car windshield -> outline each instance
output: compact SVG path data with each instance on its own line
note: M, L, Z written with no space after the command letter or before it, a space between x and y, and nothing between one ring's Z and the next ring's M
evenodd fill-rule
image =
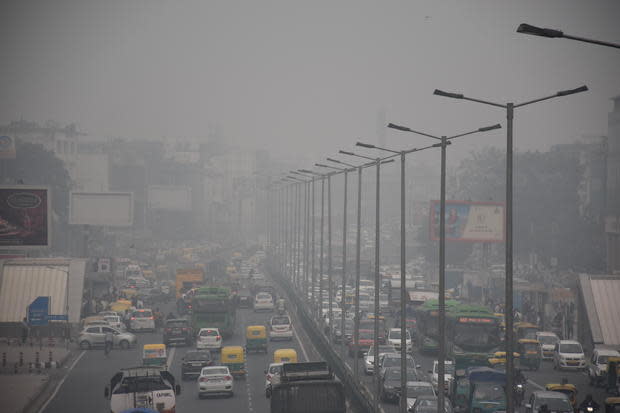
M283 317L273 317L272 320L271 324L274 325L286 325L290 324L290 320L289 317L285 316L281 316Z
M196 351L198 352L189 352L184 356L185 360L189 361L206 360L210 360L211 356L209 352L205 352L199 351L201 352Z
M173 327L171 328L178 327L186 327L188 326L188 322L184 320L175 320L173 321L167 321L166 324L167 327Z
M390 367L395 366L400 367L401 359L402 358L394 356L390 356L388 357L384 357L382 366L385 368L386 367ZM409 368L413 368L415 367L413 358L407 357L407 361L406 359L408 369Z
M218 336L219 334L217 330L210 329L200 330L200 336L203 337L207 337Z
M559 341L557 337L548 335L540 335L538 336L538 340L541 344L550 345L554 345Z
M407 388L407 397L416 398L422 395L434 395L434 392L432 386L428 385L408 385Z
M113 390L113 394L118 394L142 392L146 392L166 390L170 389L171 387L163 381L162 376L129 376L123 378L119 386Z
M563 412L573 411L572 407L568 399L562 398L541 398L536 400L537 408L541 406L546 405L549 411L565 411Z
M206 369L203 369L201 374L204 375L223 375L228 374L228 370L225 368L210 368Z
M266 293L260 293L255 297L258 299L264 300L265 299L272 299L272 296L270 294Z
M567 343L565 344L561 344L559 349L560 353L573 353L571 354L583 353L581 345L577 343Z
M396 349L391 345L379 345L378 349L379 353L379 354L390 353L396 353ZM369 356L374 356L375 352L374 347L370 346L368 353Z
M505 399L505 394L504 389L502 386L495 384L491 384L477 383L474 389L473 398L477 400L488 401L501 401Z
M391 329L389 338L392 339L401 339L401 331L399 330L392 330ZM410 340L410 336L409 331L406 331L406 339L409 340Z

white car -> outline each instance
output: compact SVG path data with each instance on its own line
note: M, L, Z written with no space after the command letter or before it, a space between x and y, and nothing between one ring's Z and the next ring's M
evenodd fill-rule
M540 331L536 333L536 340L540 341L541 347L541 359L548 359L552 360L554 357L554 352L555 346L560 340L558 336L555 333L547 331Z
M271 394L272 386L279 383L279 378L282 371L282 367L283 363L271 363L265 373L264 371L266 380L265 385L265 395L268 399Z
M365 374L370 375L374 374L374 364L375 354L374 347L371 346L368 350L364 356L364 370ZM379 345L378 352L378 358L380 359L383 354L392 353L397 353L395 348L391 345Z
M227 366L211 366L202 368L198 381L198 391L199 399L206 395L225 394L232 397L234 393L233 378Z
M129 321L129 326L130 330L134 332L139 331L155 331L155 325L153 313L150 309L135 309L131 315Z
M292 340L293 336L292 325L290 317L286 315L272 317L269 324L270 328L269 335L270 340L281 339Z
M388 334L387 341L395 347L398 352L401 348L401 328L391 328ZM406 330L406 352L412 352L412 343L411 336L409 330Z
M198 333L196 340L196 348L199 350L220 350L222 346L222 338L220 333L217 328L201 328Z
M436 394L432 384L430 382L416 381L407 382L407 410L411 409L418 397L423 396L436 396Z
M604 348L598 348L593 351L588 367L588 372L589 380L591 385L602 385L605 381L607 377L608 361L610 357L620 358L620 353L614 349Z
M448 393L452 382L454 379L454 374L455 368L453 363L449 360L445 360L444 379L444 389L445 393ZM433 364L433 368L429 372L431 375L431 383L437 393L438 389L438 360L434 360Z
M104 320L112 327L121 330L123 330L125 326L122 321L120 316L116 315L106 315L105 317L104 315Z
M254 311L274 311L274 304L273 297L270 293L264 292L260 292L256 294L254 302Z
M586 368L585 354L581 345L578 341L572 340L561 340L555 345L554 354L554 369L571 369L582 370Z

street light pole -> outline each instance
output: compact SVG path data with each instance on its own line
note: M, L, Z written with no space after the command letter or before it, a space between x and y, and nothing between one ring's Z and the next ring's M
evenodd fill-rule
M574 36L566 34L559 30L546 28L542 28L534 26L525 23L521 23L517 29L517 32L525 34L538 36L552 38L565 38L588 43L614 48L620 48L620 44L592 39Z
M440 96L471 101L505 109L507 118L507 128L506 193L506 233L505 266L506 276L505 283L506 353L507 357L506 364L507 386L507 413L514 413L514 395L512 391L514 387L514 362L513 343L514 339L513 322L513 207L513 125L514 109L520 107L557 97L567 96L589 90L585 85L575 89L560 91L552 95L517 104L511 103L501 104L480 99L466 97L462 94L442 91L437 89L433 93Z

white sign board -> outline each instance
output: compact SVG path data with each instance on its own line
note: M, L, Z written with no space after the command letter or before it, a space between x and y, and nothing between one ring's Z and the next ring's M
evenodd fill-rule
M149 208L155 210L186 211L192 211L191 188L182 186L150 186L148 190L148 200Z
M69 222L73 225L94 225L120 227L125 227L132 226L133 222L133 194L121 192L103 192L99 193L77 192L70 193L70 217Z

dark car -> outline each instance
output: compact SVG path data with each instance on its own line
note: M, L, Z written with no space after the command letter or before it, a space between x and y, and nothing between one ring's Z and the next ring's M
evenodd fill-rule
M345 342L348 343L352 339L352 335L354 327L354 321L351 319L345 319ZM336 343L340 343L342 338L341 327L341 320L337 320L334 330L334 340Z
M238 296L238 304L239 308L252 308L253 302L253 297L251 291L248 289L244 289L239 291Z
M381 385L380 396L382 401L395 403L400 399L401 378L401 371L400 367L387 367L381 381ZM417 373L415 369L407 369L407 381L413 381L417 380Z
M189 322L187 319L169 319L165 321L163 332L163 343L167 345L174 343L182 343L188 346L192 344L193 340L193 331Z
M211 366L214 365L214 362L210 352L208 351L188 351L182 359L181 372L182 379L185 379L189 377L198 377L200 374L203 367Z

